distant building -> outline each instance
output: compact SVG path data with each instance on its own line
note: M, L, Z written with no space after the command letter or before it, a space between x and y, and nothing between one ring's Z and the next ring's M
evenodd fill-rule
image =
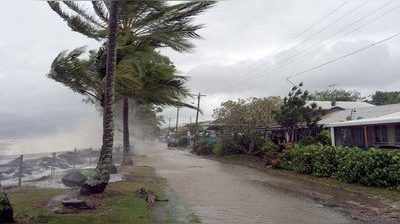
M336 102L330 101L307 101L307 106L310 106L311 104L315 104L320 108L326 113L329 113L337 111L348 110L362 108L368 108L375 107L375 105L367 103L368 102L350 101L334 101Z
M364 148L373 147L377 147L400 148L400 104L392 104L394 105L389 105L370 107L365 107L334 112L325 116L320 122L325 128L330 128L332 141L332 145L355 146Z

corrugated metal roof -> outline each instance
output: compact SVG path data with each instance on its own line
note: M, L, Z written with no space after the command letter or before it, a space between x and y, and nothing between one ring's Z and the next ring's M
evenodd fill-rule
M370 107L356 108L355 110L350 109L331 113L323 117L321 121L319 123L323 125L324 125L341 122L345 122L351 120L357 120L364 119L377 118L388 115L393 114L400 112L400 104L391 104L393 105L389 105Z
M396 112L396 113L391 114L374 118L370 118L364 119L355 120L343 122L333 123L326 125L326 127L342 127L355 126L368 125L381 124L385 124L400 123L400 112Z
M332 106L332 102L330 101L309 101L308 100L307 105L310 105L314 103L318 105L317 106L322 108L324 110L329 110L334 108L349 109L360 108L371 107L375 107L375 105L370 104L366 102L352 101L336 101L336 102L335 106Z

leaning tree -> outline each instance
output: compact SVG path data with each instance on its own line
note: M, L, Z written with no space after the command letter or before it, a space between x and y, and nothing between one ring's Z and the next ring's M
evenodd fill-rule
M67 1L61 2L49 1L48 4L58 15L64 19L72 30L80 33L90 38L100 41L105 41L107 30L112 30L110 25L113 13L113 6L117 6L117 1L121 4L118 23L116 25L119 33L118 38L125 42L125 46L132 48L140 48L144 45L151 46L155 48L162 47L169 47L178 51L186 51L194 47L188 40L192 38L200 38L196 31L202 27L201 25L193 25L192 22L195 16L202 12L213 5L215 1L198 1L175 4L169 4L165 1L161 0L145 1L131 1L127 0L115 1L103 0L101 1L91 1L94 15L84 9L82 5L72 1ZM113 139L108 137L113 133L107 129L107 143L111 142L111 147L102 147L102 154L109 155L112 151L112 145ZM104 114L105 118L112 113L111 109ZM124 98L124 107L128 106L128 99ZM129 145L124 145L124 150L129 151ZM111 166L111 161L105 161L99 160L99 163L107 162ZM111 122L107 122L107 127L112 123L112 119ZM110 176L105 173L104 177ZM111 41L107 43L112 46ZM104 145L109 146L109 144L102 144ZM108 178L101 178L105 180Z
M125 96L131 99L138 105L143 106L175 106L196 108L182 101L189 95L189 90L185 87L186 77L177 75L175 67L168 57L163 56L154 50L147 49L142 51L133 51L131 55L124 55L130 60L118 59L116 70L116 83L115 87L116 91L116 102L120 102ZM53 62L48 77L87 97L88 101L104 106L104 87L103 82L105 74L105 54L103 48L98 51L89 51L89 58L81 57L84 52L84 48L78 48L70 52L63 52L59 54ZM123 132L127 130L128 122L125 109L127 107L123 107ZM128 163L129 155L124 150L123 162ZM129 137L129 133L124 133L123 136ZM129 139L124 139L124 141L129 141Z

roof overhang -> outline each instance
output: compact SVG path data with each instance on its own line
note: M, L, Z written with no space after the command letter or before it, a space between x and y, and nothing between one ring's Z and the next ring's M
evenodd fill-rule
M342 127L357 126L376 125L385 124L389 124L400 123L400 117L395 117L391 118L381 118L363 119L350 121L333 123L323 125L326 127Z

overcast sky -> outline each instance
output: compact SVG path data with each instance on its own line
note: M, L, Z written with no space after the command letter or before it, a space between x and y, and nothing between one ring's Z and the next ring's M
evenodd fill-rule
M400 32L398 21L400 21L400 2L393 0L349 0L345 3L340 0L226 0L220 2L213 8L199 17L195 22L207 25L200 33L204 39L194 41L196 48L192 53L180 54L166 49L161 51L171 58L182 73L190 77L189 86L194 93L201 92L207 96L203 98L202 107L204 114L201 119L206 120L211 118L212 110L224 100L255 96L286 95L290 86L285 78L349 53ZM60 51L86 45L94 49L97 43L69 30L60 18L51 11L45 2L31 0L3 1L0 17L2 32L0 39L0 147L7 147L11 150L24 150L29 147L39 151L45 148L49 150L48 142L56 150L88 146L100 141L97 129L101 126L101 120L92 105L84 103L81 97L46 77L51 62ZM330 84L336 84L338 88L355 89L366 95L376 90L397 90L400 83L397 71L400 71L400 37L312 72L302 74L292 79L296 82L304 81L306 88L311 90L327 88ZM184 110L181 117L183 123L195 118L195 113ZM175 110L167 109L164 115L171 118L174 125ZM11 139L20 144L6 145Z

